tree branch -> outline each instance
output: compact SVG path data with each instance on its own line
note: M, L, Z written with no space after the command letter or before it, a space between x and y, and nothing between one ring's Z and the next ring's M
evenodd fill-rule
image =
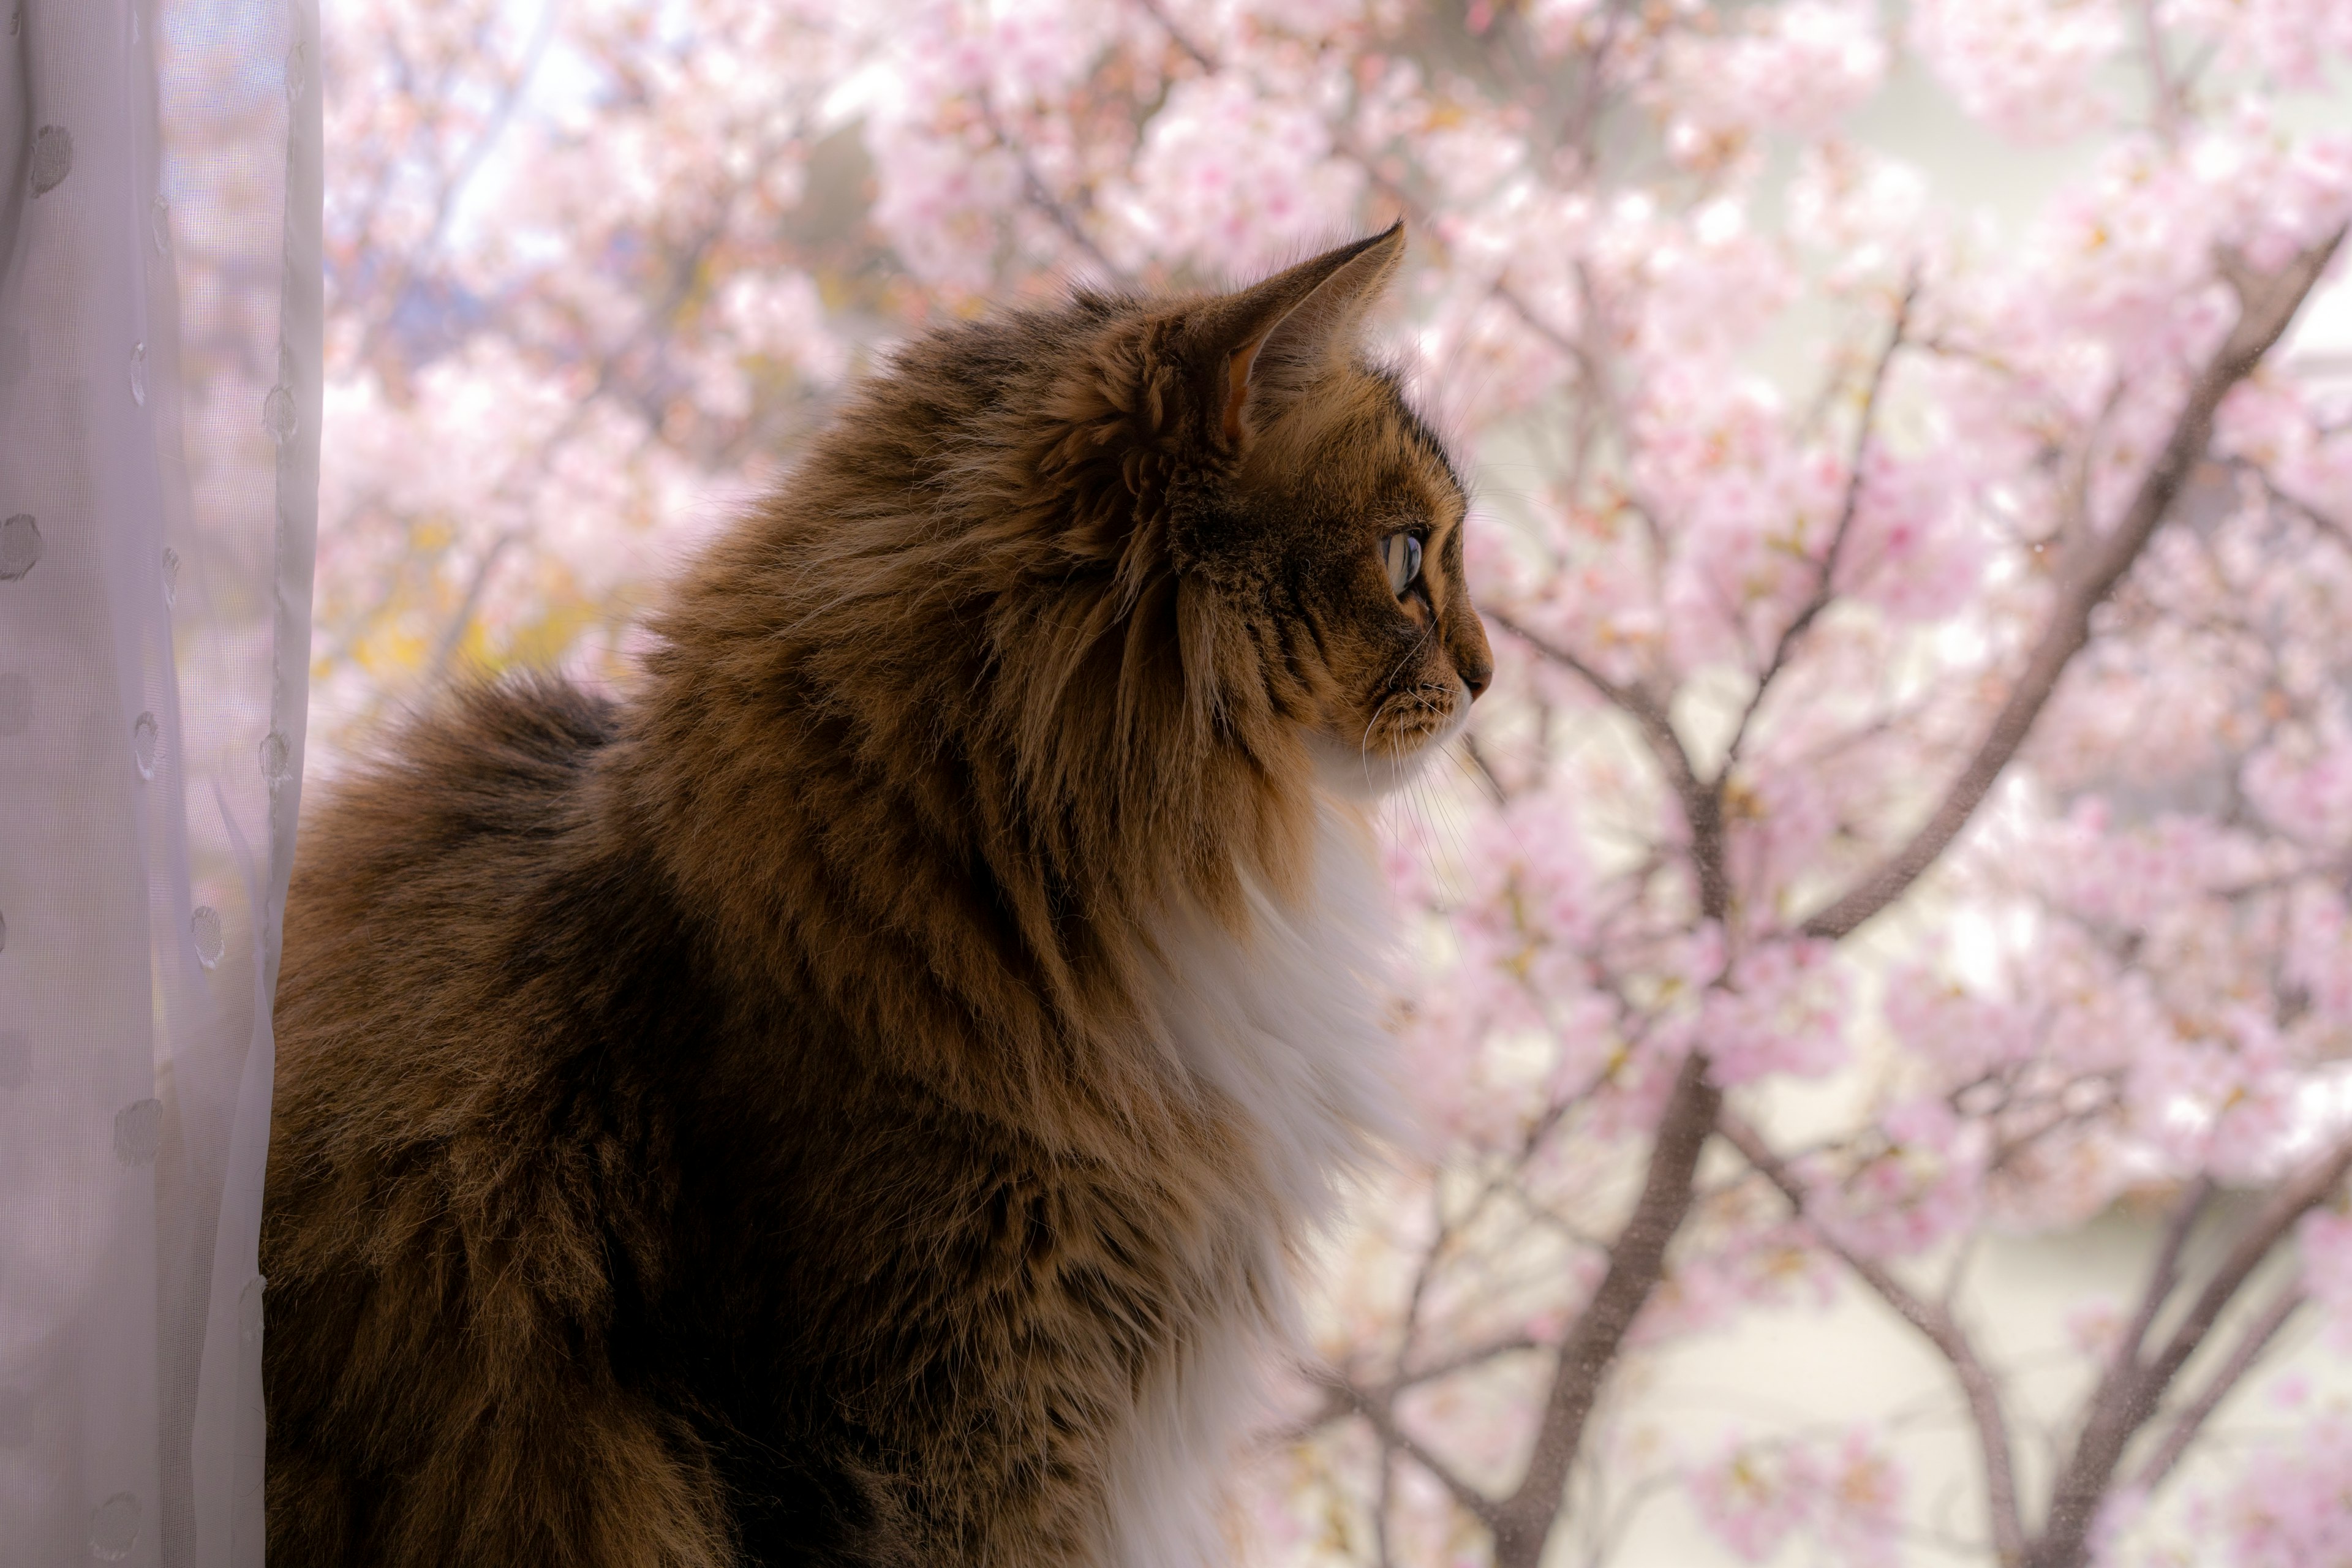
M510 527L493 537L477 562L458 606L437 638L425 679L425 687L437 687L448 674L496 570L509 550L522 541L521 531Z
M1956 1318L1947 1308L1918 1296L1878 1261L1846 1247L1834 1237L1816 1227L1822 1244L1941 1354L1952 1370L1975 1429L1985 1471L1989 1523L1997 1562L2008 1568L2024 1560L2025 1538L2018 1495L2014 1458L1999 1384ZM1800 1216L1806 1215L1809 1195L1793 1173L1750 1124L1734 1114L1718 1118L1719 1134L1778 1189Z
M1615 44L1622 21L1630 5L1622 0L1612 0L1603 7L1601 29L1598 37L1586 52L1587 74L1563 123L1558 144L1574 153L1584 170L1590 170L1593 163L1591 141L1607 82L1607 59Z
M984 91L980 100L982 117L998 143L1013 156L1022 176L1024 200L1043 213L1060 233L1098 268L1108 281L1124 285L1130 282L1124 271L1109 259L1078 222L1076 216L1048 188L1024 142L1008 133Z
M2120 1339L2118 1354L2136 1359L2143 1354L2147 1333L2179 1280L2179 1263L2188 1240L2215 1188L2210 1177L2200 1175L2190 1184L2169 1220L2156 1259L2132 1320Z
M2242 458L2234 461L2231 466L2239 470L2252 472L2273 504L2284 508L2328 536L2340 546L2352 550L2352 530L2345 522L2286 490L2266 468Z
M670 286L660 303L635 321L623 339L601 357L593 383L580 395L553 429L540 439L527 458L503 475L490 500L499 502L520 500L523 487L543 476L565 442L582 426L619 377L623 357L656 336L689 297L706 255L723 231L725 202L719 203L720 215L698 233L673 266ZM528 542L533 530L525 524L509 528L495 538L478 563L458 608L443 629L424 682L428 687L438 685L447 675L496 569L512 546Z
M2075 1568L2084 1561L2088 1535L2129 1443L2152 1418L2176 1375L2205 1342L2230 1304L2303 1215L2325 1200L2352 1170L2352 1140L2348 1140L2275 1187L2260 1211L2246 1224L2158 1352L2145 1362L2127 1348L2120 1352L2090 1398L2083 1428L2054 1487L2043 1533L2026 1560L2029 1568Z
M1542 1403L1542 1415L1528 1468L1518 1487L1499 1506L1493 1522L1496 1568L1536 1568L1559 1513L1566 1483L1605 1378L1621 1353L1626 1335L1663 1277L1666 1249L1692 1207L1698 1159L1715 1126L1721 1092L1708 1081L1704 1057L1695 1052L1685 1058L1660 1121L1644 1181L1632 1216L1611 1248L1601 1280L1568 1335Z
M1873 364L1867 383L1841 508L1830 541L1818 564L1814 593L1783 629L1737 723L1713 784L1718 793L1738 760L1754 717L1808 630L1835 598L1834 576L1857 510L1885 379L1895 353L1904 343L1917 289L1916 277L1901 294L1889 337Z
M399 268L391 279L373 289L383 304L367 321L355 358L363 363L370 359L420 269L440 248L464 194L505 132L552 39L562 0L544 0L538 19L512 73L504 82L476 135L441 178L436 195L433 221L423 242L398 253ZM387 164L362 219L362 233L368 232L386 195L395 163ZM455 94L445 91L433 95L443 102L456 101Z
M1360 1401L1370 1400L1386 1405L1407 1390L1469 1370L1505 1355L1530 1352L1549 1348L1541 1342L1522 1334L1491 1341L1399 1374L1383 1383L1368 1385L1355 1382L1343 1372L1327 1366L1307 1365L1300 1369L1307 1381L1325 1391L1325 1404L1301 1419L1272 1429L1266 1439L1276 1447L1303 1441L1326 1426L1357 1412Z
M1366 1420L1385 1447L1403 1455L1435 1479L1459 1506L1492 1531L1496 1529L1499 1509L1495 1500L1460 1477L1445 1463L1399 1426L1388 1404L1340 1378L1331 1376L1324 1379L1326 1389Z
M2166 148L2175 147L2186 111L2182 94L2165 57L2163 35L2155 0L2137 0L2137 19L2140 26L2151 89L2151 121Z
M2242 1334L2225 1363L2175 1418L2158 1450L2139 1470L2131 1485L2137 1492L2153 1493L2177 1466L2215 1409L2241 1384L2283 1329L2307 1300L2298 1284L2284 1288Z
M2059 568L2058 601L2021 675L1979 746L1931 816L1908 840L1802 925L1807 934L1830 940L1846 935L1901 897L1956 838L2017 752L2051 698L2072 658L2088 639L2091 616L2137 558L2209 444L2216 406L2275 343L2336 252L2345 236L2341 229L2268 278L2232 277L2242 297L2239 321L2191 384L2185 405L2122 517L2103 535L2084 530L2074 536Z
M1203 69L1213 74L1219 68L1213 58L1181 30L1167 14L1160 0L1135 0L1139 8L1145 11L1179 48Z
M2147 1368L2151 1376L2168 1382L2203 1342L2231 1301L2303 1215L2330 1197L2352 1170L2352 1140L2348 1140L2273 1190L2268 1201L2242 1230L2186 1315Z
M1700 780L1663 703L1638 687L1613 682L1572 651L1530 630L1505 612L1486 610L1483 616L1548 659L1568 669L1633 721L1679 801L1691 834L1694 866L1698 880L1702 911L1706 919L1722 920L1729 906L1728 879L1721 847L1721 802L1719 791Z
M1601 1279L1566 1338L1542 1403L1542 1415L1525 1474L1493 1521L1495 1568L1537 1568L1562 1509L1566 1486L1603 1384L1635 1321L1663 1278L1667 1249L1692 1209L1698 1162L1720 1112L1721 1092L1708 1079L1706 1056L1696 1049L1684 1059L1662 1113L1634 1210L1609 1250ZM1720 922L1728 913L1730 891L1724 854L1720 789L1701 783L1663 704L1637 687L1616 684L1569 650L1499 616L1496 622L1540 653L1570 669L1633 720L1667 777L1686 818L1702 918Z

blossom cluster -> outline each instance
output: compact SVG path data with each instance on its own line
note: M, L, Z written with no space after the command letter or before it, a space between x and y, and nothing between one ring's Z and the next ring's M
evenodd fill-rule
M1691 1488L1700 1515L1743 1562L1769 1561L1789 1538L1801 1535L1812 1541L1814 1562L1874 1564L1888 1561L1900 1532L1901 1478L1893 1461L1866 1432L1848 1431L1833 1444L1800 1439L1760 1442L1734 1439L1714 1461L1699 1468Z

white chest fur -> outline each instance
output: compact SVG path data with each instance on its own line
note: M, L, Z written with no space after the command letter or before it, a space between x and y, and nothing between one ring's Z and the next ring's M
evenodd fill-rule
M1331 1213L1337 1180L1364 1158L1369 1138L1393 1137L1401 1121L1373 986L1389 952L1385 904L1369 837L1348 808L1327 801L1319 810L1313 893L1297 909L1254 890L1250 937L1241 941L1203 918L1172 923L1161 939L1167 961L1156 999L1164 1044L1188 1074L1234 1109L1245 1127L1269 1212L1248 1217L1255 1233L1251 1278L1234 1282L1233 1303L1145 1389L1113 1459L1110 1495L1114 1568L1199 1568L1225 1561L1219 1490L1237 1446L1264 1406L1263 1391L1296 1337L1296 1315L1283 1254L1284 1240Z

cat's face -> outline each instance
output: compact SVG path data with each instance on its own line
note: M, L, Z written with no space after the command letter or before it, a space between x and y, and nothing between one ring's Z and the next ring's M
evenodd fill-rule
M1394 787L1460 730L1495 668L1464 574L1465 490L1436 435L1412 411L1394 375L1365 363L1357 345L1362 317L1395 273L1404 249L1402 228L1326 254L1211 306L1200 318L1194 350L1210 393L1212 446L1234 459L1230 484L1187 527L1184 552L1225 585L1225 602L1244 616L1274 709L1304 726L1326 784L1361 796Z
M1495 668L1464 570L1466 496L1438 439L1411 410L1391 377L1352 363L1330 376L1265 437L1244 470L1253 521L1277 550L1264 570L1270 641L1305 694L1305 715L1326 783L1352 795L1391 789L1461 731Z

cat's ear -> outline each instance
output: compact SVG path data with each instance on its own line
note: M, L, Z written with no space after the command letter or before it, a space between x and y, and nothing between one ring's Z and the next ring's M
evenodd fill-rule
M1365 315L1391 281L1405 251L1402 219L1381 234L1342 246L1215 302L1202 321L1197 342L1206 374L1216 428L1228 447L1238 449L1277 411L1283 400L1305 389L1350 354Z

